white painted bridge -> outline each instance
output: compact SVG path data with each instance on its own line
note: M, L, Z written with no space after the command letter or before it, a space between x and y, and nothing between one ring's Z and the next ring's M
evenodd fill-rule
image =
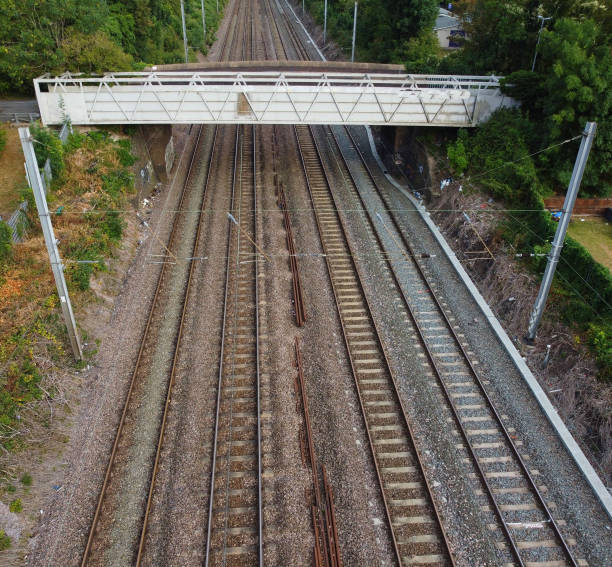
M513 105L514 101L500 93L499 77L490 76L450 76L383 73L251 71L159 71L132 73L110 73L100 77L86 77L67 73L57 77L43 76L34 80L42 120L45 125L60 124L68 119L75 125L102 124L251 123L262 124L327 124L433 126L474 126L485 120L499 107Z

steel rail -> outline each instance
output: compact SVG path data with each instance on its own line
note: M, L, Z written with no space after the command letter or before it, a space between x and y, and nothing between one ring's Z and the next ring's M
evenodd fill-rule
M136 567L140 566L144 549L149 517L153 501L153 496L159 463L164 440L166 426L175 378L185 319L189 302L192 281L196 265L193 259L197 254L200 242L201 232L205 211L204 205L211 180L211 168L217 147L218 127L216 127L213 136L212 146L208 160L206 180L196 230L196 236L186 286L185 295L181 312L179 328L173 358L169 383L164 408L152 475L149 485L149 490L136 562Z
M270 15L270 19L273 25L276 32L276 37L277 37L281 47L284 54L284 59L289 61L289 55L288 50L280 30L279 25L277 19L274 15L272 5L272 0L265 0ZM278 50L276 53L278 59ZM276 52L276 46L275 49Z
M364 290L357 265L353 262L357 280L375 332L376 337L381 348L392 386L391 390L397 399L409 437L408 444L413 449L428 498L434 512L448 558L454 567L455 562L439 511L434 499L432 489L427 476L421 455L414 442L415 438L393 375L386 350L380 338L380 334L372 314L372 310ZM401 555L391 520L391 515L385 492L382 476L373 446L373 441L368 424L364 403L359 384L345 325L342 316L339 316L345 343L355 384L378 482L380 489L395 555L399 564L403 564ZM309 58L308 53L297 36L287 14L283 10L286 29L291 30L289 35L298 55L305 59ZM314 145L321 170L327 184L334 207L337 209L330 182L319 151L311 126L307 129ZM294 130L301 162L303 168L308 189L314 208L314 200L305 162L296 126ZM332 270L329 260L326 254L326 260L333 292L339 315L340 315L340 305L337 290L332 276ZM339 558L339 544L334 511L332 504L331 514L334 537L335 547ZM323 470L326 498L332 499L332 491L325 470ZM339 214L338 218L345 238L347 249L352 250ZM317 214L315 215L317 226L322 241L323 233ZM287 54L287 50L279 32L283 48ZM315 525L315 538L317 531Z
M263 490L262 480L263 476L261 417L261 402L260 357L259 331L260 327L259 312L259 255L256 249L254 266L255 268L255 321L256 355L256 378L257 412L257 432L258 486L258 507L259 565L263 567L264 563L263 548L263 498L262 494ZM253 226L253 239L257 242L257 161L257 153L256 128L253 124L252 128L253 146L253 213L254 217Z
M284 25L293 44L299 59L304 60L308 60L309 56L306 48L299 39L286 11L282 10ZM278 5L278 0L274 0ZM279 10L280 12L280 5Z
M385 366L391 385L390 391L398 406L407 434L406 443L413 451L426 494L440 531L449 562L454 566L456 561L450 550L450 546L433 494L421 455L414 442L415 437L393 374L386 349L381 339L378 327L372 315L372 310L363 286L360 271L353 259L353 252L342 220L338 214L339 223L353 265L357 283L366 307L375 337L383 355ZM400 565L404 564L396 537L383 480L366 415L365 403L362 396L347 330L342 317L338 291L332 275L333 270L327 253L325 256L333 292L338 311L344 339L355 384L378 482L384 507L395 556ZM331 189L331 184L318 147L312 128L308 127L308 131L314 146L317 161L327 186L331 200L337 211L337 207ZM305 159L297 128L295 125L294 130L301 162L311 200L316 210L312 188ZM324 240L323 231L318 217L315 213L315 217L322 244Z
M549 508L545 501L509 432L505 426L479 375L459 338L420 264L416 257L414 248L399 225L393 208L382 190L350 130L344 127L371 181L387 208L395 229L399 235L445 323L447 328L471 373L479 390L486 401L504 438L526 479L541 508L545 513L563 552L573 567L578 565ZM486 488L488 497L494 508L505 534L510 542L513 554L521 566L525 565L519 550L500 509L473 447L440 371L426 340L423 332L398 280L396 280L403 297L404 302L417 329L422 344L431 363L447 402L476 467L482 482ZM373 225L370 212L357 189L356 191L365 210ZM352 172L346 165L356 189L357 184ZM339 148L339 143L332 129L332 134ZM395 269L391 266L391 271L396 279ZM378 237L376 230L373 230L374 234Z
M99 494L96 508L89 532L88 538L81 562L81 567L86 567L96 534L96 530L105 498L111 475L126 419L142 358L146 342L166 271L167 262L164 262L159 273L153 298L149 309L149 313L141 339L137 357L130 381L117 431L101 489ZM187 174L177 209L182 210L195 160L200 144L203 126L200 126L194 146ZM178 231L179 219L180 215L176 214L172 226L168 242L167 249L171 249Z
M392 276L395 285L401 297L404 307L408 313L417 332L421 344L425 351L429 363L433 370L444 393L450 395L446 385L442 379L441 372L437 363L425 338L422 328L406 295L404 287L400 283L396 270L385 251L381 238L375 228L375 224L370 211L365 202L358 188L358 182L352 170L344 163L353 185L353 189L358 198L370 227L387 266ZM450 408L452 412L459 430L473 459L478 473L485 486L487 495L510 543L515 557L522 567L525 567L520 558L517 546L503 519L502 514L494 498L489 484L480 466L462 423L458 420L458 415L452 403ZM341 155L340 145L333 129L329 128ZM355 141L351 136L355 148L357 148Z
M231 243L233 230L233 225L229 222L227 242L228 254L226 262L226 269L224 301L217 393L210 486L205 565L209 565L211 560L213 529L213 520L215 504L215 492L217 456L220 434L221 410L225 368L224 357L226 348L225 339L229 325L228 318L228 302L232 278L231 261ZM259 289L258 276L259 264L258 255L255 250L254 271L254 294L255 298L254 315L255 355L256 420L257 436L257 490L258 558L259 564L263 566L263 516L262 477L263 470L262 447L261 414L260 340L259 333L260 322L259 315ZM256 130L254 126L250 126L252 134L252 155L253 195L252 210L255 243L257 239L257 145ZM238 174L239 166L239 154L242 149L241 126L236 129L236 136L231 197L233 214L242 205L237 196ZM235 252L240 255L240 232L242 228L238 228L236 237L238 241ZM237 272L234 276L237 285L239 276ZM234 300L238 302L237 295Z
M228 23L228 28L223 36L221 47L219 53L218 61L226 61L226 56L229 56L229 49L226 54L226 48L228 44L228 40L231 36L233 44L235 33L227 33L230 31L230 27ZM231 29L234 30L236 23L236 19L235 15L236 9L236 5L238 4L238 0L236 0L233 5L233 12L230 18L229 22L233 24Z
M221 336L220 351L215 420L215 425L213 441L213 451L211 468L211 472L208 521L205 564L208 565L208 553L210 546L212 531L213 512L214 502L214 486L216 478L217 445L219 434L219 427L224 364L223 359L225 352L225 340L227 323L227 316L228 298L230 286L230 261L231 263L230 251L232 227L228 221L227 242L226 247L228 251L226 260L224 297ZM239 144L239 133L240 127L238 126L236 130L234 157L234 164L232 180L231 197L232 214L234 211L235 192L236 186L237 168Z

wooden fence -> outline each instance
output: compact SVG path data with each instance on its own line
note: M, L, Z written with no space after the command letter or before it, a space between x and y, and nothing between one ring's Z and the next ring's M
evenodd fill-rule
M573 213L580 215L605 215L606 209L608 208L612 208L612 198L577 198ZM544 199L544 201L546 208L552 211L557 211L562 210L565 198L563 197L552 197Z

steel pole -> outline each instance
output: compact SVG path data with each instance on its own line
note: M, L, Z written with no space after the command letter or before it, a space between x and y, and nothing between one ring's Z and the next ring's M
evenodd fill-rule
M538 34L538 36L534 53L534 57L533 59L531 71L534 72L537 57L538 49L539 44L542 30L545 22L550 20L553 18L551 17L547 17L545 18L541 16L538 17L541 21L541 25Z
M205 4L204 0L202 0L201 3L202 16L203 30L203 37L204 43L205 45L206 37L206 19L205 8Z
M182 24L183 38L184 42L185 58L185 63L188 63L188 47L186 29L185 13L184 4L184 0L180 0L181 12Z
M541 286L530 317L526 340L532 342L535 338L537 329L543 313L560 255L576 199L596 130L596 122L587 122L570 181L564 204L561 218L555 234Z
M82 360L82 352L80 340L64 276L64 267L61 261L52 225L41 177L29 128L19 128L19 134L25 158L25 163L29 181L32 188L54 278L61 308L74 356L76 360Z
M327 0L325 0L324 5L324 21L323 40L323 44L327 43L326 42L326 38L327 20L327 4L328 6Z
M355 49L356 37L357 15L358 8L358 4L359 3L355 2L354 7L354 19L353 32L352 43L351 62L354 62Z

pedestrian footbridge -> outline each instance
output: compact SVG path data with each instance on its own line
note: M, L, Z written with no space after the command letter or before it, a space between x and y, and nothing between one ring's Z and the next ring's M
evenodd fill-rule
M129 73L110 73L97 77L78 75L68 73L55 77L46 75L34 80L42 120L45 125L60 124L69 119L74 125L115 124L243 123L264 124L335 124L413 126L474 126L486 120L497 108L515 105L513 100L502 95L498 76L465 76L419 75L394 72L381 72L377 66L365 67L359 65L339 67L310 63L306 66L296 66L293 61L291 66L233 66L223 69L218 66L200 69L163 70Z

